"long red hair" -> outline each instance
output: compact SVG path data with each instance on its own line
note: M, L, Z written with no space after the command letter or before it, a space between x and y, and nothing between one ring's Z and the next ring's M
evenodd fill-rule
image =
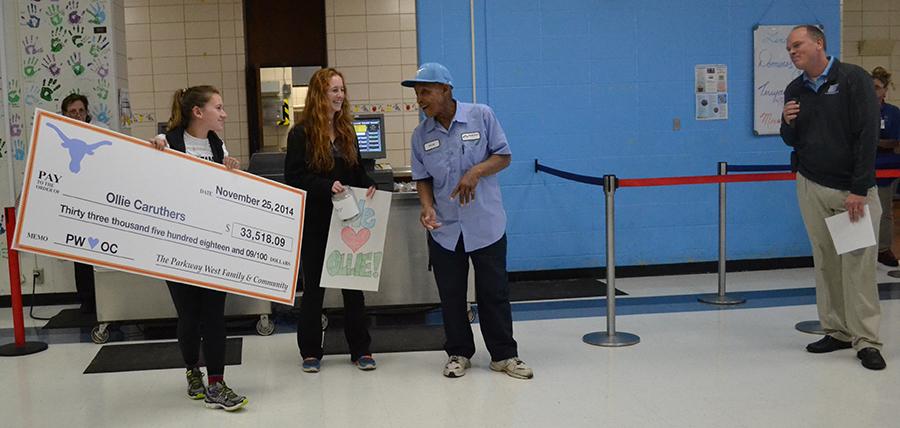
M307 156L309 165L312 170L320 172L329 171L334 168L334 159L329 138L329 130L332 120L334 125L335 141L337 148L352 167L358 164L356 134L353 128L349 102L345 91L345 95L340 112L333 112L327 94L334 76L340 77L343 83L344 79L342 74L333 68L325 68L315 72L310 80L305 101L305 105L300 122L305 128L307 136Z

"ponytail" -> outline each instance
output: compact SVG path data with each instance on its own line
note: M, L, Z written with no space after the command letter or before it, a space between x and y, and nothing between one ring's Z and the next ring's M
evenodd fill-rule
M219 90L212 86L208 85L200 85L176 90L173 96L171 115L166 128L167 132L177 128L188 128L193 115L193 108L198 107L202 108L210 99L213 94L220 94Z

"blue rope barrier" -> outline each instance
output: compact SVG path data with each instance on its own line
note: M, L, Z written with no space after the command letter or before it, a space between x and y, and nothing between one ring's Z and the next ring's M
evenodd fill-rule
M728 164L726 167L727 172L766 172L791 171L790 165L735 165Z
M566 179L587 184L602 186L604 185L604 181L602 177L596 177L577 174L567 172L549 167L539 164L539 160L535 159L535 172L541 171L556 176Z

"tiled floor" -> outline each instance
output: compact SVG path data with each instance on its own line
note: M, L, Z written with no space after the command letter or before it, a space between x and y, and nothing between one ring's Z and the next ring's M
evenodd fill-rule
M585 333L605 329L604 300L588 299L565 305L546 303L514 304L515 332L523 359L536 370L533 381L517 380L488 370L489 361L476 328L478 351L466 377L447 380L439 374L446 358L442 352L376 354L380 368L373 372L362 372L352 367L345 356L326 357L321 374L301 373L294 334L284 333L268 337L244 336L242 364L226 370L228 383L251 400L244 410L231 414L206 408L184 396L184 375L181 369L87 375L81 373L100 348L78 331L50 336L50 349L37 355L0 359L0 427L206 426L411 427L573 427L578 426L661 427L881 427L898 426L900 385L900 300L882 300L882 336L889 368L879 373L862 368L851 349L819 356L804 352L803 346L817 337L795 331L794 323L817 317L812 302L778 298L780 291L773 291L764 305L721 310L700 305L686 311L668 308L648 296L677 296L716 291L715 274L621 279L616 285L631 295L618 298L622 308L644 309L617 317L618 330L639 334L641 343L627 348L604 348L585 345L580 338ZM729 290L741 292L812 287L812 268L729 274ZM0 310L0 343L11 342L9 309ZM40 307L37 311L46 316L59 308ZM879 282L896 281L880 270Z

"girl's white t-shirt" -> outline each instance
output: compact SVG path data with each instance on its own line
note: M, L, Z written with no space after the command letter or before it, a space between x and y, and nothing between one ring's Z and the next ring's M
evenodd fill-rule
M191 135L186 130L183 135L185 146L185 152L190 155L209 161L214 161L208 138L197 138ZM229 156L227 149L223 143L222 150L223 148L224 156ZM165 135L161 133L158 137L165 139Z

